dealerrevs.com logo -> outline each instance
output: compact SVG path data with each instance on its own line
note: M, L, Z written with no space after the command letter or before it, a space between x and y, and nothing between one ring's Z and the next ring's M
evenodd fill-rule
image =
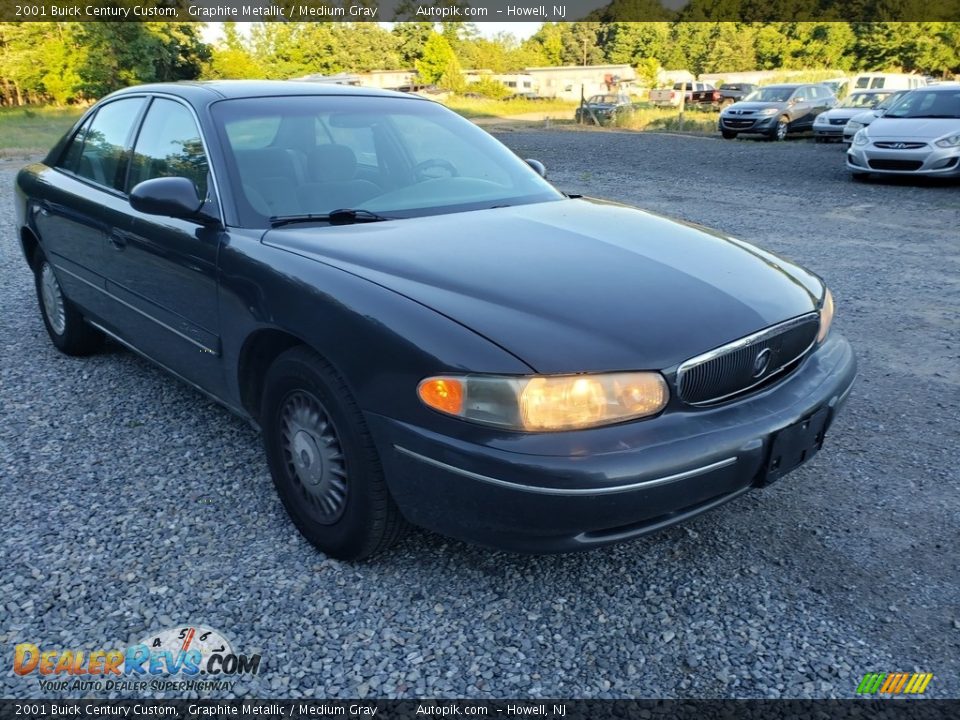
M20 643L14 647L13 672L20 676L37 678L43 691L192 691L208 690L229 691L238 676L259 674L261 662L261 654L236 654L228 640L219 632L210 628L193 625L165 629L151 634L124 649L78 649L44 648L32 643Z

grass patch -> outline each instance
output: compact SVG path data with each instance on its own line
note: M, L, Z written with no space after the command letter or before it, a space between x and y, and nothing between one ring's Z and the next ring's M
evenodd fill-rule
M680 122L678 110L669 108L660 108L640 105L631 112L617 116L611 126L623 129L646 131L658 131L681 132L704 135L712 135L717 133L718 112L714 111L688 110L684 112L683 123Z
M0 108L0 150L13 150L48 151L56 142L73 124L83 112L85 108L67 107L54 107L35 106L31 107Z
M469 119L484 118L499 118L536 112L554 113L571 117L579 103L557 99L532 100L523 98L514 98L501 100L482 98L470 98L459 96L451 96L444 101L445 105L459 114Z

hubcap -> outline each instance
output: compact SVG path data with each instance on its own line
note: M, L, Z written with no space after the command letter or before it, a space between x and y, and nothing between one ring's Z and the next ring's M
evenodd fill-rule
M779 121L777 128L777 137L782 140L786 137L787 133L787 122Z
M60 287L49 263L44 262L41 271L41 294L45 315L51 327L57 335L62 335L65 330L66 322L64 301Z
M288 395L282 404L280 412L281 428L281 441L288 474L304 498L311 506L315 518L323 524L332 524L339 519L345 508L348 490L346 466L338 433L326 409L312 394L302 390L296 390Z

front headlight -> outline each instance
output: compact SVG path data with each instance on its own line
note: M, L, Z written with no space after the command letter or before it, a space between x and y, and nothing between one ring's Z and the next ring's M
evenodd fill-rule
M777 114L780 111L776 108L766 108L761 110L756 114L763 116L768 116Z
M829 119L823 114L819 114L815 119L815 124L820 124L822 125L829 124Z
M418 387L418 395L423 403L432 409L470 421L521 431L544 432L586 428L643 418L659 413L667 404L669 392L665 379L657 372L615 373L525 377L478 375L432 377L421 381Z
M960 134L957 134L940 139L935 142L935 144L940 147L945 148L957 147L960 146Z
M852 143L858 146L864 146L869 144L869 138L865 130L863 129L857 131Z
M827 337L834 315L834 304L832 294L827 288L819 311L820 317L820 326L816 342L821 343Z
M857 130L861 129L866 126L860 122L851 120L846 123L846 129L853 130Z

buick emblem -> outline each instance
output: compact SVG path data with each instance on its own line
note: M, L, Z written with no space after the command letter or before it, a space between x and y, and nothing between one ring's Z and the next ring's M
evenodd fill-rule
M765 348L758 353L753 364L753 378L760 378L768 369L772 353L769 348Z

